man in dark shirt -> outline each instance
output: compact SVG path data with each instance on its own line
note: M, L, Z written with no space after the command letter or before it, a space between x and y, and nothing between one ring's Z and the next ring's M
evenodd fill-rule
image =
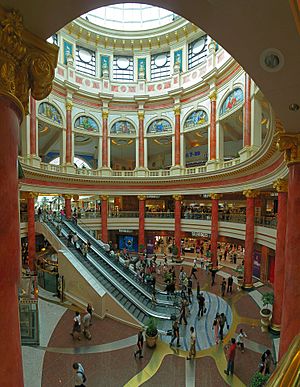
M205 299L203 295L203 293L200 293L198 297L198 307L199 305L198 314L198 318L200 315L201 312L201 317L202 317L204 313Z
M237 346L235 338L232 338L231 340L231 344L227 353L227 370L223 370L226 375L233 375L234 371L234 361L235 357L236 347Z
M179 329L178 320L176 319L173 324L172 329L173 330L172 334L172 338L170 342L170 346L172 346L173 342L174 342L176 338L177 340L177 347L180 347L179 340L180 338L179 333Z
M229 291L232 295L233 278L231 275L228 279L227 293L229 293Z
M134 356L136 359L137 354L139 354L139 358L143 358L142 352L143 348L144 339L143 332L144 331L143 328L141 328L138 334L138 339L137 344L138 350L134 352Z

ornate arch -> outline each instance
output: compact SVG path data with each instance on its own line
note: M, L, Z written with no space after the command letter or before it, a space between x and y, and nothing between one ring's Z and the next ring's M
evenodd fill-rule
M61 114L56 106L47 102L42 102L41 104L40 102L38 109L38 113L39 117L44 118L53 122L56 124L62 125L63 123L62 115Z
M221 105L219 112L219 116L222 116L233 110L238 106L244 101L244 95L243 90L239 87L237 87L226 96L225 99Z
M90 132L98 132L99 130L99 126L95 120L91 117L86 115L82 115L75 119L74 128L84 130L86 130Z
M172 125L167 119L163 118L153 120L148 126L147 129L147 134L154 134L171 133L172 131Z
M114 122L110 128L110 135L114 135L131 136L136 135L136 129L132 122L131 122L128 120L118 120Z
M208 123L208 115L206 111L202 109L197 109L188 114L187 118L185 119L183 127L186 131L186 129L191 129L196 128L200 126L207 125Z

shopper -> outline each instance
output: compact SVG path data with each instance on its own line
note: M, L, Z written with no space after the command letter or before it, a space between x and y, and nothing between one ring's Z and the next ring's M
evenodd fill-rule
M243 329L240 329L240 332L238 336L237 335L237 340L236 340L238 348L239 346L240 348L242 353L244 353L244 338L248 337L247 336L245 332L244 333Z
M182 320L184 321L185 325L187 325L186 314L186 303L185 299L183 299L181 305L180 316L179 320L179 324L183 323L182 322Z
M220 317L219 313L217 313L213 322L213 326L212 329L214 329L215 343L218 344L219 344L219 325Z
M223 342L224 330L225 322L227 325L227 329L229 329L229 326L227 322L227 319L224 313L221 313L219 321L220 328L219 333L220 338L221 342Z
M223 370L226 375L233 375L234 371L234 362L236 349L237 343L236 345L236 340L233 338L231 338L231 344L227 353L227 370Z
M191 358L195 358L196 354L196 336L194 326L190 327L190 347L189 354L187 358L187 360L191 360Z
M92 321L92 316L94 309L91 303L88 303L87 307L86 309L89 314L90 314L91 318ZM92 322L90 322L90 325L92 325Z
M75 362L74 364L73 362L74 378L74 386L77 387L84 387L86 386L85 383L87 379L85 373L83 366L79 363Z
M81 317L79 312L77 310L73 319L73 327L71 335L72 335L74 339L81 340L80 333L81 335Z
M170 342L170 346L172 346L173 343L176 339L177 341L177 347L180 347L180 342L179 344L180 337L178 321L177 319L173 322L172 331L172 337Z
M223 298L225 296L226 286L226 281L224 277L222 280L221 287L221 292Z
M262 354L261 358L261 362L259 372L263 374L264 375L268 375L270 374L270 370L271 362L275 365L275 363L270 350L268 349Z
M137 344L138 350L134 352L134 356L136 359L136 357L139 353L139 357L140 359L143 358L142 349L143 351L144 338L143 334L144 330L145 329L141 328L138 334L138 339Z
M232 274L228 279L227 285L228 283L227 289L227 293L228 293L232 294L233 280Z
M91 317L90 313L87 312L84 316L82 320L83 328L83 333L85 337L89 340L91 340L91 334L90 329L91 321Z
M199 318L201 313L201 317L204 315L205 311L205 299L203 295L203 293L200 293L198 297L198 308L199 306L198 311L198 316Z

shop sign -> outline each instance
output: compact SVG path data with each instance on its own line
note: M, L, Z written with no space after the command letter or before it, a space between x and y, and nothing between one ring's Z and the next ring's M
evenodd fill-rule
M160 197L160 195L147 195L146 198L149 199L159 199Z
M118 229L119 233L132 233L133 230L127 229L119 229L119 231Z
M210 234L199 232L192 232L192 234L191 232L192 236L197 237L210 238L211 236Z

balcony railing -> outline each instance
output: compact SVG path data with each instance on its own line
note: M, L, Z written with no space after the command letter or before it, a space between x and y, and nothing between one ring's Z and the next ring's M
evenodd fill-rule
M145 215L146 218L174 218L174 212L146 212Z

